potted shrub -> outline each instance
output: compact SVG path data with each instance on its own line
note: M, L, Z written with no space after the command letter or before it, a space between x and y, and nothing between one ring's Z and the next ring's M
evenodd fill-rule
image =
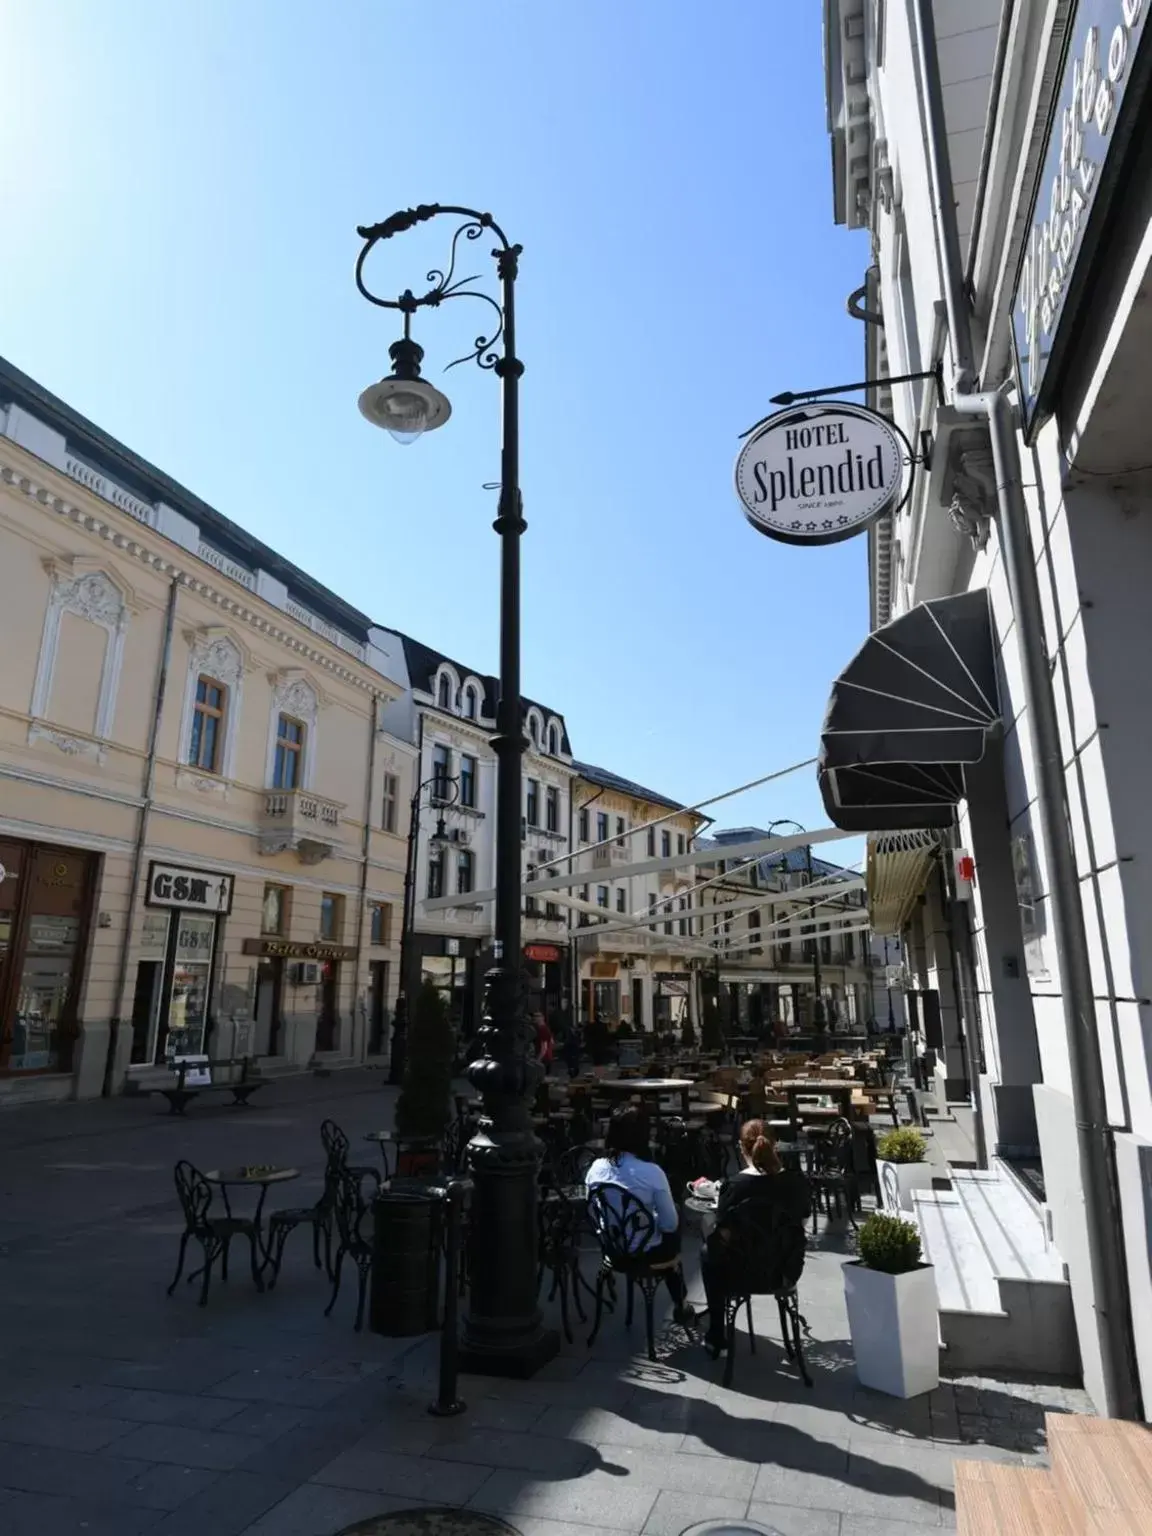
M927 1160L927 1142L919 1130L910 1126L891 1130L878 1139L876 1148L878 1192L882 1209L893 1214L913 1211L912 1195L914 1191L932 1189L933 1171Z
M939 1382L938 1303L934 1269L922 1261L921 1239L913 1222L878 1211L861 1226L858 1238L859 1258L843 1265L845 1294L858 1380L864 1386L903 1399L933 1390Z
M429 1332L438 1326L440 1243L440 1206L429 1190L441 1169L444 1138L452 1111L451 1096L456 1040L442 996L429 981L418 992L412 1009L402 1088L396 1106L394 1123L397 1157L396 1176L374 1203L374 1249L368 1324L373 1331L394 1338Z
M455 1036L441 992L427 980L416 996L409 1033L402 1085L396 1106L394 1126L397 1140L397 1176L403 1178L438 1173L440 1164L440 1147L453 1110L451 1095L456 1049Z

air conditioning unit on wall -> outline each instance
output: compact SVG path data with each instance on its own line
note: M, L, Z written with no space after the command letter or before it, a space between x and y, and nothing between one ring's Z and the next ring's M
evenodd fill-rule
M289 978L290 984L297 986L315 985L319 983L320 967L316 962L298 962L289 967Z

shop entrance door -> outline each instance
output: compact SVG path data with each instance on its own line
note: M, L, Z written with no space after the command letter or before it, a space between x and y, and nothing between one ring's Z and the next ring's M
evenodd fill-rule
M338 1001L339 995L339 961L327 960L321 963L320 1000L320 1011L316 1026L315 1047L316 1052L331 1052L336 1050L339 1031Z
M370 963L370 983L368 1037L368 1054L379 1054L384 1050L386 1023L386 1009L389 981L390 961L375 961Z
M8 842L0 843L0 995L0 1073L26 1073L70 1070L76 1031L76 1015L80 978L87 945L96 856L68 849Z
M255 1031L254 1054L275 1056L280 1054L282 995L284 962L280 957L261 961L257 968L255 1003Z

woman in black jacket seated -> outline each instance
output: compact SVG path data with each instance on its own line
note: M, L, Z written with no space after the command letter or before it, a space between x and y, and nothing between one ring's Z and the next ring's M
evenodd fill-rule
M783 1169L772 1136L760 1119L745 1122L740 1133L740 1148L745 1167L722 1185L718 1199L715 1226L708 1239L701 1267L707 1301L709 1325L705 1342L715 1355L725 1347L725 1310L728 1297L742 1277L736 1273L730 1241L733 1213L739 1211L741 1220L753 1220L763 1232L773 1234L773 1248L781 1264L780 1275L760 1278L784 1286L795 1285L802 1269L806 1242L804 1225L811 1212L811 1194L805 1175Z

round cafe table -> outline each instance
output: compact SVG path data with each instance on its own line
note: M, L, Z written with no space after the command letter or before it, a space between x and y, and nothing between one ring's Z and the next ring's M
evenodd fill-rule
M274 1165L248 1165L209 1171L204 1174L206 1181L220 1188L226 1217L232 1218L232 1213L228 1192L230 1188L259 1189L255 1211L252 1217L260 1250L265 1262L269 1261L268 1248L263 1234L262 1213L268 1190L272 1185L293 1181L301 1177L299 1169L292 1167L278 1167Z
M662 1095L680 1094L683 1118L688 1119L690 1114L689 1099L690 1091L696 1086L693 1080L685 1078L633 1078L609 1079L605 1078L592 1085L594 1089L625 1097L639 1096L643 1099L652 1101L657 1118L659 1118L659 1100Z

